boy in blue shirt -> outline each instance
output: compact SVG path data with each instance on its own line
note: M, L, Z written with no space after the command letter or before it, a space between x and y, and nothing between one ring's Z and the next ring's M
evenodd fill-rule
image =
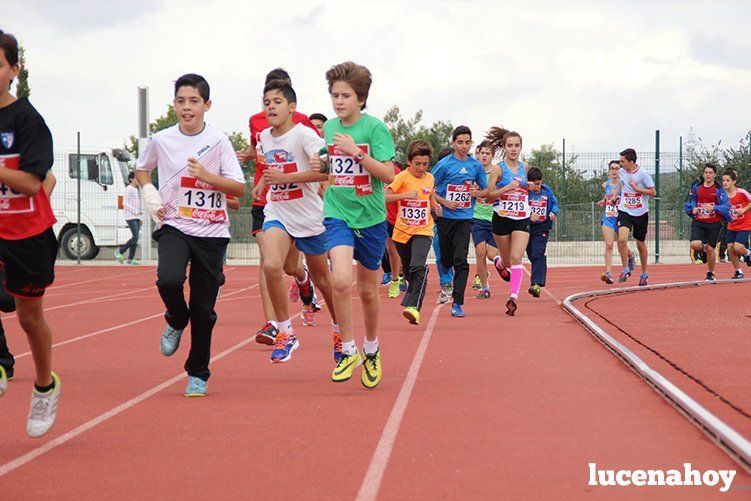
M528 290L529 294L536 298L540 297L541 288L545 286L547 270L546 248L552 223L556 220L559 209L557 200L551 188L542 183L542 173L539 168L531 167L527 174L527 184L529 191L530 219L530 235L526 251L531 264L531 285Z
M452 133L452 143L454 153L443 158L431 171L435 181L436 200L443 206L442 214L437 220L442 267L454 269L452 317L465 317L462 307L464 301L464 293L469 272L469 266L467 259L475 198L487 195L487 181L483 166L476 160L468 155L472 142L471 130L465 126L459 126Z

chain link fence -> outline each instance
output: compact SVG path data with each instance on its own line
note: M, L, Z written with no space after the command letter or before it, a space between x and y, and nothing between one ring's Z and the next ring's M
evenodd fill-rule
M59 182L51 201L59 221L55 228L61 243L61 259L76 259L80 253L82 259L114 260L114 250L130 238L122 208L122 199L128 173L133 167L133 162L123 150L85 150L78 159L76 151L56 152L53 170ZM552 187L559 200L561 212L551 231L548 256L551 263L568 264L596 264L602 261L603 250L601 225L602 209L595 204L603 196L602 183L606 179L608 162L619 157L616 152L574 152L561 159L558 165L566 165L565 172L554 164L544 169L544 181ZM649 230L647 238L651 257L659 251L659 261L688 261L688 239L690 220L681 210L686 190L691 180L684 178L681 152L660 152L659 157L653 152L640 152L637 163L653 176L658 187L658 198L651 201ZM232 241L228 250L228 259L257 264L259 257L257 245L251 234L252 221L251 207L243 206L237 211L230 211ZM147 232L149 225L144 224L139 244L151 247L144 252L139 249L137 256L156 259L154 244ZM81 198L81 238L77 233L78 185L79 178Z

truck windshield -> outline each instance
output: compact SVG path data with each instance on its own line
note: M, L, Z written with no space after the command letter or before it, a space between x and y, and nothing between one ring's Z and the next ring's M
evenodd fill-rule
M133 157L128 151L121 149L113 149L113 155L116 159L123 182L126 187L129 184L128 179L128 175L133 169Z

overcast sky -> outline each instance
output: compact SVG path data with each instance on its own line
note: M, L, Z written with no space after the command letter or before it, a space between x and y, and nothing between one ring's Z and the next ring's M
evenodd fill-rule
M185 1L3 0L0 29L16 34L26 49L33 103L46 119L58 144L73 144L78 129L86 146L119 146L137 130L137 86L144 85L150 88L150 120L164 113L172 98L172 83L181 73L198 72L211 83L213 106L206 120L226 131L247 131L247 116L261 109L261 94L265 72L280 65L290 72L299 98L298 109L306 113L321 112L333 116L323 73L332 65L350 59L367 66L374 76L367 111L380 118L394 104L407 116L422 108L426 124L440 119L470 126L477 136L496 123L522 132L526 149L567 138L567 149L578 151L615 151L630 146L652 150L655 129L662 129L662 150L677 150L678 135L686 136L690 127L706 142L736 143L751 127L751 2L673 1L602 2L366 1Z

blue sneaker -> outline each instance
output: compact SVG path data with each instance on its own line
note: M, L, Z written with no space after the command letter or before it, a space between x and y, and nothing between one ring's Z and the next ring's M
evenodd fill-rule
M391 279L391 273L389 272L383 274L381 282L381 285L387 285L390 283Z
M630 254L627 261L627 267L629 271L629 272L633 272L636 266L636 259L634 254Z
M647 281L648 279L648 275L646 274L642 274L640 275L640 279L638 285L639 286L644 286L648 285Z
M625 283L631 275L631 272L624 269L619 276L618 282L621 283Z
M454 317L458 317L460 318L465 317L465 313L463 310L461 305L454 303L451 310L451 316Z
M299 342L294 333L279 332L274 343L274 349L271 354L270 361L272 363L280 363L288 361L291 357L293 352L299 347Z
M400 274L399 281L399 289L401 293L402 293L406 292L408 288L408 284L404 276Z
M188 383L185 392L185 397L202 397L206 396L207 392L207 382L197 377L189 376L188 379Z
M167 325L164 330L161 337L161 353L165 356L170 356L174 354L178 348L183 331L175 329L168 325Z

